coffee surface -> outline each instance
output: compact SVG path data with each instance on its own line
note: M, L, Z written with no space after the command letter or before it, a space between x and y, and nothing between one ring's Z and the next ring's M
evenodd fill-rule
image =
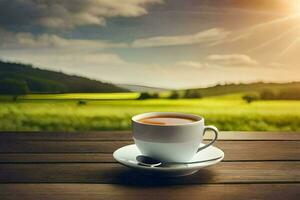
M196 120L189 118L180 117L168 116L154 116L156 117L151 117L145 118L138 120L139 122L147 124L156 125L180 125L195 122Z

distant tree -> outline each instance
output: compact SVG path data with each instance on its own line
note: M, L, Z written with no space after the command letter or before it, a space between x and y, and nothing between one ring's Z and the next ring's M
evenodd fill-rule
M279 94L278 95L278 99L293 100L300 100L300 87L290 87L292 88L288 88L280 90Z
M191 90L186 90L184 94L183 98L189 99L202 98L202 96L200 92L199 91L190 89Z
M0 94L12 95L14 100L17 100L17 96L22 95L28 93L29 89L28 91L27 83L24 81L20 81L12 79L3 79L5 80L0 80Z
M178 91L172 91L169 97L169 99L179 99L180 97L180 95Z
M248 103L250 103L254 101L254 100L258 100L259 99L259 95L256 93L250 93L245 95L241 98L244 100Z
M159 97L159 93L154 92L154 93L151 94L151 98L154 99L160 98Z
M87 102L83 100L79 100L77 103L78 106L86 105L87 103Z
M146 92L142 92L138 98L136 99L141 100L150 99L151 98L151 94L150 94Z
M274 91L269 89L264 89L260 94L260 99L267 100L271 100L276 99L276 95Z
M159 98L159 94L158 93L154 93L142 92L138 98L136 99L140 100L151 99L155 99Z

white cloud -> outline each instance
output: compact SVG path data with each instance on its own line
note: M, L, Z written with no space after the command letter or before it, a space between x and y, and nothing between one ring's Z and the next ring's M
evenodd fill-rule
M0 59L33 64L36 66L53 70L61 70L65 72L80 74L95 78L98 77L93 73L101 73L96 69L101 69L105 68L109 71L113 66L126 64L127 63L116 54L104 51L107 50L105 49L118 47L118 48L127 46L123 43L111 43L107 41L96 40L67 39L51 34L34 35L30 33L15 33L0 29Z
M120 58L117 54L109 53L96 53L74 52L71 53L67 51L65 52L59 52L48 50L44 51L34 50L30 50L10 51L0 50L1 55L0 59L17 61L21 62L30 63L37 65L41 67L53 67L70 68L71 71L73 67L74 68L81 68L84 72L84 68L91 66L95 67L96 66L105 65L108 67L115 64L122 64L126 62Z
M7 20L12 23L20 25L37 25L50 28L73 28L77 26L88 25L105 25L106 19L112 17L135 17L147 14L147 6L153 4L162 3L162 0L128 0L124 1L116 0L44 0L0 0L0 11L2 20L0 20L0 25L6 25Z
M221 55L216 54L212 55L209 55L207 58L208 61L214 64L221 65L221 66L238 67L257 66L258 64L259 63L255 60L246 55L240 54L229 54Z
M176 45L185 45L203 43L214 42L226 36L226 32L219 29L212 29L200 32L196 34L191 35L163 37L154 37L159 39L154 39L152 38L136 40L130 44L131 43L113 43L108 41L102 40L74 39L64 38L54 34L45 34L35 35L31 33L25 32L14 33L0 28L0 48L17 49L33 49L31 48L40 49L51 49L57 51L59 50L64 51L93 51L105 49L112 48L151 47L163 46ZM184 65L188 65L194 67L201 67L199 63L192 63L190 61L183 63L178 64Z
M137 48L142 47L155 47L166 46L183 45L187 45L205 43L214 43L225 38L229 33L229 32L219 28L212 28L214 29L210 29L193 34L184 35L170 36L160 36L141 39L136 39L138 40L133 41L132 46Z
M196 61L190 61L186 60L167 64L153 63L144 63L128 62L117 55L112 53L92 53L94 54L79 52L72 53L64 52L30 50L9 51L0 49L0 58L7 60L33 64L38 67L62 71L67 73L80 75L99 80L115 83L138 84L160 87L173 88L175 89L213 85L217 83L232 83L260 81L284 81L299 80L299 69L289 70L281 68L259 67L255 68L247 67L233 68L235 67L214 67L218 65L205 62L202 63L202 68L200 62Z
M0 28L0 48L15 49L27 49L29 50L33 48L36 49L44 49L46 48L54 50L71 51L94 51L109 48L118 48L125 47L128 45L124 43L111 43L107 41L99 40L95 40L73 39L68 39L52 34L48 34L34 35L30 33L24 32L16 33L10 32Z
M186 67L199 69L204 67L204 65L202 63L193 61L178 61L180 62L176 62L175 65L175 66L180 67L184 67L182 68Z

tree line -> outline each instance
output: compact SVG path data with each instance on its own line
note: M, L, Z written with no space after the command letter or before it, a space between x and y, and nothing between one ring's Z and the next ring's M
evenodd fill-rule
M260 91L256 92L251 92L246 94L241 98L244 100L249 103L250 103L257 100L300 100L300 88L298 87L288 87L290 88L281 89L277 91L276 90L268 89L264 89ZM154 92L142 92L138 98L136 99L140 100L165 98L166 99L198 99L203 98L203 96L199 90L188 89L190 90L176 91L171 91L169 95L163 95L163 96L158 93Z
M138 98L138 100L155 99L161 98L174 99L198 99L202 98L202 96L200 92L196 90L192 90L193 89L189 90L181 91L177 91L175 90L170 92L170 94L164 97L161 97L159 93L153 92L142 92Z
M300 88L298 87L289 87L291 88L282 89L278 91L277 91L270 89L265 89L259 92L254 92L246 94L242 97L246 102L250 103L257 100L300 100Z

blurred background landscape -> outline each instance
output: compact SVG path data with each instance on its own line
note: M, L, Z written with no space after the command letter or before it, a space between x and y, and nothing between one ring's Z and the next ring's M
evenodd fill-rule
M115 85L101 82L77 76L72 76L61 73L38 69L31 66L14 63L0 62L0 109L0 130L11 131L15 130L38 131L83 131L106 130L130 130L130 118L134 115L139 113L157 111L164 111L194 113L205 117L207 123L216 125L220 130L269 131L300 131L300 82L280 83L227 84L204 88L197 88L182 90L171 90L163 88L156 88L133 85Z
M112 1L94 0L83 1L53 0L0 0L0 131L86 131L109 130L130 130L130 117L136 114L146 112L163 111L193 113L205 117L207 124L213 124L223 131L300 131L300 0L294 0L212 0L208 1L188 0L158 0Z

